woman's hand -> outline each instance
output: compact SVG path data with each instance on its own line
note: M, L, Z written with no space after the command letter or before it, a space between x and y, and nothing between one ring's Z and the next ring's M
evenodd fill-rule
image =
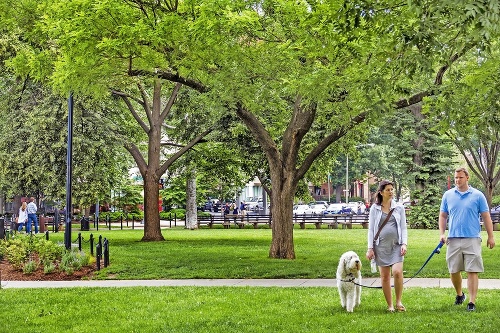
M371 259L375 258L375 256L374 252L372 248L371 248L369 249L368 249L366 253L366 258L369 260L373 260Z
M407 252L407 246L406 244L402 244L401 249L401 256L405 256Z

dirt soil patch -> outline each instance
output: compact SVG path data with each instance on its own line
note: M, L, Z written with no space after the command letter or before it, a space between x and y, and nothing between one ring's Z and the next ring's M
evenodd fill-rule
M44 273L43 266L40 265L36 271L30 274L24 274L22 270L16 269L4 258L0 263L0 277L1 281L60 281L83 280L91 280L93 277L96 270L95 265L91 266L84 266L80 271L75 271L72 275L68 275L64 272Z

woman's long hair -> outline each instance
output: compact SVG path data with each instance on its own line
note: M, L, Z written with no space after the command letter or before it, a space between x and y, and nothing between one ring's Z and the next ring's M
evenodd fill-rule
M21 210L24 211L27 209L27 205L25 201L23 201L21 206Z
M387 185L391 185L394 186L393 182L392 182L388 180L382 180L379 184L375 197L375 203L381 206L383 198L381 193L385 188Z

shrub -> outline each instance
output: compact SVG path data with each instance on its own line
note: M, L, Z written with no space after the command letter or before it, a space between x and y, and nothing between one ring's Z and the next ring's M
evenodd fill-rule
M497 196L493 196L492 199L492 207L496 207L496 206L500 205L500 195L495 195Z
M179 220L181 220L185 219L185 214L186 210L181 208L175 208L177 209L173 209L167 212L160 212L160 218L166 220L172 220L175 218L174 217Z
M38 254L40 262L45 266L56 261L61 259L64 249L62 246L58 245L53 242L45 240L46 239L42 239L36 244L35 249Z
M24 240L28 237L17 237L6 241L6 248L5 252L7 260L17 269L22 269L24 262L27 260L29 252L28 251L28 243Z
M65 252L62 257L60 265L60 269L68 275L72 275L75 271L79 270L84 266L88 265L90 261L90 257L82 251L78 251L77 249L73 249Z
M29 261L24 264L23 269L23 273L26 274L31 274L36 271L38 267L38 263L34 260L30 259Z
M88 266L92 262L93 258L83 252L75 251L66 251L64 246L45 239L45 238L28 235L17 234L15 237L0 242L0 253L12 264L14 268L21 270L26 274L30 274L36 271L41 264L43 265L44 273L48 274L56 271L59 265L60 270L72 275L74 271L79 270L84 266Z
M48 274L52 273L56 271L56 267L54 263L51 262L44 265L44 274Z

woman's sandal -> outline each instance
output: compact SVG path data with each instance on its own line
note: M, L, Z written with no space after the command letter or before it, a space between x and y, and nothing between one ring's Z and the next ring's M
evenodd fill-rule
M396 305L396 310L399 312L405 312L406 310L405 306L401 304L402 305Z

